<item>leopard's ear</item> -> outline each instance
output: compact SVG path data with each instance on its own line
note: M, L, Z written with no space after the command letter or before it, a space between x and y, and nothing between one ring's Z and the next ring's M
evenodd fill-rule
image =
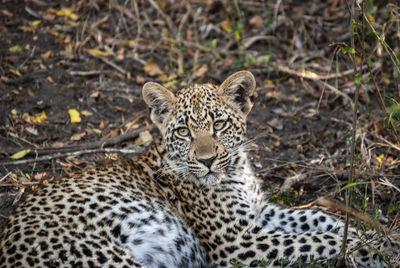
M226 79L221 85L218 90L218 93L222 96L227 98L237 109L241 111L246 115L249 113L253 105L253 95L255 91L256 83L255 79L252 73L245 71L240 71L233 74Z
M151 119L156 125L160 126L164 123L169 111L170 111L176 101L174 94L166 88L157 83L152 82L148 82L143 86L142 93L144 100L151 110Z

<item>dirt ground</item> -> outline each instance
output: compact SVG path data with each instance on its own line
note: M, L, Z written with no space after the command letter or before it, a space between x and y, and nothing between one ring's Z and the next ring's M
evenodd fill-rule
M213 1L135 0L92 1L0 0L0 149L0 227L24 193L67 172L107 161L136 156L157 132L149 121L141 93L142 84L149 81L156 81L174 89L193 83L213 82L219 84L229 75L240 69L250 70L257 79L257 100L248 120L248 133L256 145L251 151L255 171L265 182L265 187L273 201L291 206L308 204L322 196L330 196L345 203L345 187L354 191L352 206L394 229L399 228L400 194L400 150L399 139L400 97L399 78L391 59L372 32L365 27L364 54L358 46L354 54L349 50L352 35L349 10L346 1L335 0L325 1ZM385 41L396 56L400 55L399 7L395 1L378 1L365 11L376 29L385 34ZM354 184L348 184L353 113L352 109L356 88L353 55L358 66L363 66L358 112ZM81 121L74 123L73 112L80 114ZM362 55L367 55L372 62L367 62Z

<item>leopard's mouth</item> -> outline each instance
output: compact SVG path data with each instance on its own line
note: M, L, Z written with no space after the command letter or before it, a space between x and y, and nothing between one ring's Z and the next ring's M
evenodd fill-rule
M198 180L199 184L206 186L209 186L217 184L221 181L222 177L222 175L223 174L219 173L212 172L211 171L205 175L201 177L197 177L197 182Z
M217 184L226 176L227 172L227 167L224 165L219 165L214 165L210 167L209 167L202 165L188 165L189 171L193 176L192 179L201 185L205 186L209 186Z

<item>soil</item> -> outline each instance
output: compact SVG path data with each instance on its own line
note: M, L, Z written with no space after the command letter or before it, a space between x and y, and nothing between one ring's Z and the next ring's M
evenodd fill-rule
M166 1L92 1L0 0L0 115L0 191L0 227L26 192L67 172L110 161L136 156L146 138L144 127L151 126L147 109L141 97L141 88L145 82L156 81L174 89L193 83L220 83L230 74L242 68L251 71L257 79L257 99L248 119L248 133L256 145L250 150L255 171L265 183L265 189L278 202L289 206L307 204L322 196L331 196L345 203L343 187L348 184L353 113L351 104L356 90L351 53L342 52L351 45L350 15L345 1ZM392 117L393 127L385 125L386 114L379 100L378 88L385 102L399 99L400 93L398 77L390 60L372 34L367 34L364 48L375 63L372 75L378 84L366 83L361 87L358 110L355 174L353 206L398 228L400 173L400 158L398 137L393 129L400 131L396 117ZM392 27L390 14L399 14L399 8L394 5L376 4L373 14L376 28L386 25L386 38L393 51L399 55L399 31ZM72 124L69 109L76 109L81 114L81 122ZM31 151L24 156L11 158L14 154L27 149ZM111 140L106 146L92 142ZM157 131L150 127L152 136L157 136ZM282 185L288 186L284 193L280 193ZM287 178L301 178L293 183ZM365 69L363 79L370 75ZM358 61L363 59L357 50Z

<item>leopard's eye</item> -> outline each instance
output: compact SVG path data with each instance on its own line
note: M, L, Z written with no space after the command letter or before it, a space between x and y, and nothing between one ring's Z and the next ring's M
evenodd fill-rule
M188 128L184 127L179 127L181 128L176 129L175 133L179 136L183 137L187 137L190 136L190 132Z
M219 120L221 121L216 121L214 124L214 130L217 131L221 130L225 127L226 123L226 121L225 121Z

